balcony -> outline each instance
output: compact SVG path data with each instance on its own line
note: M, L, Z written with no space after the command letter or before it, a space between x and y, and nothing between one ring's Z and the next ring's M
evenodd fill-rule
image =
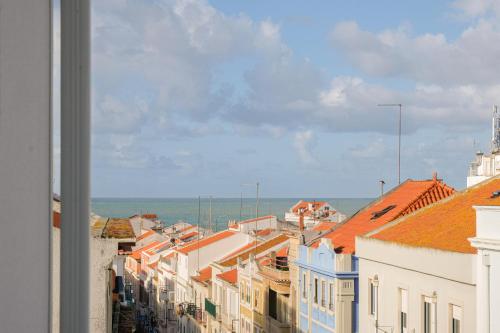
M213 318L219 321L221 320L220 315L220 310L219 308L219 312L217 308L220 307L214 303L216 302L214 302L208 298L205 298L205 311L210 314Z

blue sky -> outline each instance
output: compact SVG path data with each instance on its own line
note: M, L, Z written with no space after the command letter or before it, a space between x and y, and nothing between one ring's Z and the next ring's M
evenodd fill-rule
M468 165L476 149L489 149L491 105L500 103L500 70L497 64L500 54L499 4L489 0L467 1L289 1L103 0L93 2L93 127L92 194L101 197L187 197L201 195L237 198L242 190L253 196L253 189L241 187L243 183L261 182L262 195L270 197L367 197L378 195L380 178L392 188L397 182L397 109L375 107L378 103L403 103L402 178L430 178L434 170L453 187L464 188ZM58 74L58 59L54 69Z

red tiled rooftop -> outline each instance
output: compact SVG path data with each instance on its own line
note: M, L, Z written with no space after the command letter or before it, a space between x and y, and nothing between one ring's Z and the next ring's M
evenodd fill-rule
M212 267L210 266L207 267L199 271L199 275L195 276L192 277L193 280L203 283L209 281L212 277Z
M401 216L406 215L444 198L454 193L454 189L435 179L419 181L407 180L398 186L373 202L361 210L349 219L341 224L334 230L322 237L331 239L336 251L344 253L355 253L355 237L359 235L363 235L380 227L392 221ZM318 240L311 246L316 247L320 244ZM380 213L385 209L392 208L384 214ZM375 214L381 214L378 218Z
M189 230L196 227L197 226L191 225L189 226L188 226L180 230L177 231L180 233L181 233Z
M271 228L267 228L265 229L259 230L256 232L257 236L267 236L271 234L271 233L275 230Z
M285 242L289 239L287 235L281 234L278 236L261 243L256 246L250 247L245 251L233 256L230 258L224 259L218 262L221 266L228 267L236 265L238 258L242 260L247 260L251 253L255 253L259 254L279 245L280 244Z
M156 219L158 218L157 214L149 213L145 213L147 214L142 214L142 217L148 219Z
M283 257L287 257L288 255L289 250L289 246L287 246L280 249L280 250L276 252L276 256Z
M334 222L320 222L311 229L314 231L326 231L330 230L338 224Z
M155 241L141 248L132 251L131 255L134 259L139 260L141 259L141 253L144 251L146 251L151 248L159 244L161 242Z
M307 210L309 209L309 204L313 205L312 206L312 210L314 211L317 210L326 204L328 202L322 201L302 201L303 200L300 201L291 208L292 212L297 213L298 213L300 209Z
M252 242L247 244L225 256L225 257L220 260L223 261L236 255L244 252L249 249L255 248L257 242L258 245L258 241L254 241Z
M238 275L238 271L236 268L217 275L218 278L222 280L232 284L236 284L237 283Z
M500 206L500 197L491 198L492 192L500 190L500 178L493 178L456 194L444 200L423 209L409 216L401 218L392 225L371 236L372 238L411 246L432 248L463 253L476 253L476 249L471 246L467 238L476 236L476 220L474 206Z
M184 241L185 240L195 236L198 235L198 232L194 231L189 233L188 233L179 237L179 239Z
M241 221L236 224L246 224L260 221L265 220L272 219L276 217L273 215L267 215L269 216L264 216L256 218L249 219Z
M194 241L183 247L178 249L178 252L185 254L204 247L221 240L227 238L236 234L235 232L227 230L220 232L205 238L198 240Z
M137 236L136 241L139 241L148 237L156 233L155 232L154 230L148 230L148 231L142 234L138 237Z
M61 214L59 212L53 211L53 226L57 228L60 228L61 224Z

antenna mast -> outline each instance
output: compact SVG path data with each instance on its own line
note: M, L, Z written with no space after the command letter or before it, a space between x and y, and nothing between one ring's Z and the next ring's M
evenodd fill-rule
M493 106L492 128L492 152L496 152L500 151L500 112L497 105Z

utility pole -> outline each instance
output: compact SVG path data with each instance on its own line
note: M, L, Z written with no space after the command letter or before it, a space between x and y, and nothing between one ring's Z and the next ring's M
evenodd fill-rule
M402 114L402 104L379 104L376 106L382 107L386 106L390 107L394 107L395 106L399 107L399 117L398 136L398 184L402 183L401 182L401 134Z

